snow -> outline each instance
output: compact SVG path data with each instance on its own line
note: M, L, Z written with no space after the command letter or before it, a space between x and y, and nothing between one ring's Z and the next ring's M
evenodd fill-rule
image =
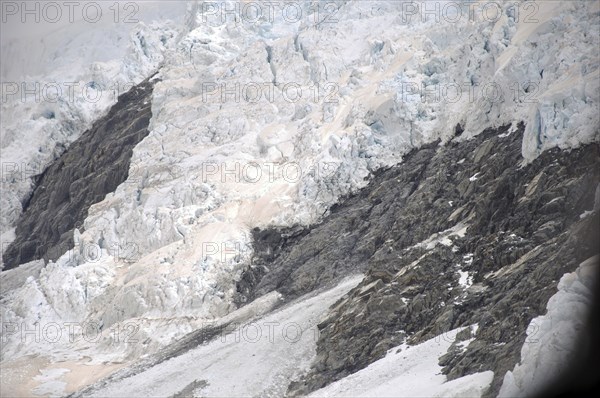
M513 133L518 129L517 123L512 123L509 129L506 133L500 134L497 136L500 138L505 138L509 136Z
M472 264L473 260L473 253L468 253L463 256L463 262L468 265Z
M465 255L464 254L462 263L456 264L458 276L458 284L462 291L458 297L452 302L457 305L463 303L468 294L473 293L473 289L479 289L478 287L472 288L473 284L473 276L470 272L461 270L463 265L470 265L473 261L473 253L469 253ZM454 289L452 286L447 289L451 291Z
M472 277L468 272L462 271L458 271L459 275L459 285L465 290L469 288L473 283L472 281Z
M558 201L565 198L563 197L565 196L560 196L558 197L557 197L549 201L548 204L550 204Z
M172 396L195 382L203 386L193 389L193 395L238 397L257 396L283 396L290 381L297 378L307 370L316 353L316 341L318 337L318 330L316 326L329 307L363 279L361 275L348 278L333 288L311 297L302 297L294 303L265 317L252 320L237 327L230 333L219 336L209 343L191 350L180 356L170 359L134 376L117 381L93 392L90 396L105 397L140 396Z
M426 250L432 250L436 245L440 244L446 246L451 246L454 244L450 238L463 238L469 226L461 222L446 230L435 233L423 241L405 249L405 251L412 250L416 248L422 248Z
M414 346L401 345L389 351L386 356L363 369L310 394L309 397L466 397L480 397L491 382L493 377L493 372L487 371L466 376L450 381L441 372L442 368L438 365L439 357L443 356L454 341L457 333L462 329L455 329Z
M564 274L558 285L558 292L551 297L547 305L547 313L531 321L527 331L528 336L521 350L521 362L515 366L513 370L506 372L498 398L535 396L552 381L559 379L574 357L577 344L595 337L586 335L586 327L585 323L593 303L596 287L600 256L595 256L581 263L576 272Z
M38 13L39 21L35 20L35 14L24 15L19 4L16 13L3 15L2 34L2 52L3 56L2 81L13 81L26 78L42 77L54 74L63 78L71 78L93 63L120 60L130 51L130 33L136 30L138 22L148 23L154 21L164 22L170 19L182 25L187 2L179 0L171 1L167 7L163 2L152 0L137 3L134 7L126 6L126 1L121 0L118 12L114 7L114 2L96 2L101 9L100 18L92 17L95 10L84 13L82 4L72 10L71 16L67 6L62 3L58 4L60 15L56 20L50 16L50 11Z
M78 342L24 344L14 335L2 346L2 361L19 361L27 355L81 361L87 355L100 361L129 361L158 350L203 322L219 320L237 309L233 302L235 282L252 258L251 228L317 223L337 199L364 186L371 171L400 162L403 155L427 142L469 139L486 128L526 121L522 153L528 162L551 147L570 148L598 139L598 37L587 32L598 31L597 5L588 1L540 3L539 23L525 23L508 12L514 1L500 1L504 16L496 21L463 18L456 23L414 20L402 23L402 1L337 1L336 23L315 25L308 1L302 1L303 19L296 23L287 23L277 11L275 21L204 21L192 12L202 5L191 1L185 14L168 1L151 9L141 23L120 27L122 34L106 34L110 24L100 24L96 30L77 24L48 33L45 44L57 49L20 63L8 72L21 71L39 82L96 82L102 91L101 101L63 100L53 104L15 99L2 103L2 163L19 165L3 175L0 223L3 243L14 238L14 223L20 215L22 201L32 190L31 176L40 172L116 100L110 87L139 82L159 69L160 80L153 93L150 133L134 150L128 180L90 209L77 247L47 267L30 266L11 273L14 280L0 307L2 321L32 325L36 322L96 322L108 330L134 322L147 345ZM464 236L466 224L431 236L421 247L452 246L452 238ZM455 83L465 86L460 99L434 98L421 87L446 88ZM496 83L504 90L502 102L479 96L470 100L469 91ZM22 60L28 54L20 43L30 39L27 35L2 42L2 51ZM87 244L101 248L101 259L92 261L82 253ZM247 89L250 82L261 86L263 96L250 102ZM284 87L293 82L304 96L291 100ZM161 21L162 5L173 10L166 16L180 19L179 23ZM260 170L262 178L255 182L244 170ZM452 126L460 123L465 133L454 139ZM523 91L530 81L537 85L533 92ZM110 247L124 247L132 250L115 252ZM519 86L517 99L510 87ZM85 31L81 37L71 33Z
M66 383L57 379L69 371L68 369L58 368L60 369L46 369L41 372L41 374L33 379L41 384L32 391L37 395L50 396L59 396L64 390Z
M157 1L135 3L138 11L135 15L139 23L114 23L112 11L108 9L113 3L101 2L104 17L96 23L89 22L76 13L72 22L67 9L63 10L63 18L54 23L42 18L37 24L31 15L25 24L21 22L20 14L3 16L1 49L2 57L2 121L0 130L2 167L2 191L0 219L3 249L15 238L9 233L21 213L23 203L33 188L32 177L41 174L50 162L57 157L116 102L118 96L153 73L164 60L163 54L173 45L181 29L167 18L180 19L184 11L185 1L170 2L166 7ZM15 2L18 8L22 5Z

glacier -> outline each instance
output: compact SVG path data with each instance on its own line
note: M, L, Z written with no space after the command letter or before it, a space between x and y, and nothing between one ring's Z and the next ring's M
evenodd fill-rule
M297 1L301 17L292 21L279 11L271 18L223 18L201 0L163 7L150 4L142 22L133 25L99 26L90 32L84 22L62 27L49 36L46 44L57 49L46 58L31 59L19 52L27 36L2 43L2 53L38 67L5 69L2 81L72 82L100 93L100 101L62 98L52 104L13 96L2 102L2 211L0 220L3 248L14 239L14 226L35 186L34 176L39 174L116 102L115 88L130 87L159 72L151 103L150 134L134 148L128 180L90 208L81 233L75 232L75 246L54 262L35 261L2 273L2 324L35 326L74 323L77 336L83 334L81 324L97 325L103 333L98 341L62 338L53 345L4 332L1 356L4 369L17 369L24 359L32 357L30 373L14 373L2 386L3 392L28 380L22 394L59 395L75 392L147 355L153 354L208 322L214 322L240 310L235 301L237 283L253 257L252 229L318 224L336 202L366 186L372 173L399 163L412 150L440 140L444 144L469 140L489 128L526 123L521 149L524 166L552 148L571 150L599 140L600 71L598 65L600 3L596 1L539 2L533 21L515 12L515 5L526 1L498 1L502 10L500 18L452 14L451 1L438 1L440 9L451 11L438 21L417 14L406 20L407 1L335 0L331 9L320 9L310 0ZM505 377L505 388L518 388L531 353L523 351L524 365ZM132 330L140 344L116 338L115 331L125 333ZM209 1L210 6L236 8L237 1ZM96 247L100 255L93 258L81 254L84 247ZM84 373L94 368L94 375L81 380L65 377ZM134 250L115 253L107 249L115 245ZM486 384L489 375L482 374L475 382ZM28 382L39 371L48 377Z

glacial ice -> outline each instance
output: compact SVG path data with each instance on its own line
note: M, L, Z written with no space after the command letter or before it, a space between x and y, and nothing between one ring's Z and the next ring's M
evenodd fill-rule
M106 361L127 361L157 350L195 327L200 321L219 319L234 310L235 281L252 256L251 228L315 223L342 196L363 187L371 171L400 162L408 150L436 140L466 140L487 128L526 121L522 152L526 162L552 147L567 149L599 139L597 47L598 11L597 1L541 2L537 23L527 23L510 12L511 1L501 2L504 13L498 20L421 21L417 17L406 24L399 15L403 2L339 1L335 22L316 25L307 0L302 21L288 24L279 14L273 23L206 20L192 13L200 10L200 2L189 2L185 25L167 22L139 24L131 28L128 49L111 58L88 64L70 64L65 61L77 59L77 51L65 50L63 67L41 72L43 81L72 80L86 86L91 80L101 87L139 82L159 69L159 79L153 94L151 132L134 150L128 180L90 209L78 247L29 277L32 265L1 274L26 283L7 292L0 307L2 321L32 326L37 322L94 322L108 329L136 322L146 346L118 342L118 350L107 340L100 344L63 341L56 344L23 344L19 335L11 335L2 347L2 361L15 361L27 354L84 361L87 354ZM15 99L2 104L2 163L28 166L4 179L0 223L3 241L10 241L23 201L34 187L29 177L41 171L114 102L109 89L100 102L62 101L52 105ZM86 244L102 248L100 259L92 261L80 252ZM113 245L135 248L133 253L113 255L107 248ZM500 97L481 91L486 87L500 87ZM102 32L86 40L104 44ZM454 138L455 126L459 124L465 132ZM260 180L248 173L261 171Z

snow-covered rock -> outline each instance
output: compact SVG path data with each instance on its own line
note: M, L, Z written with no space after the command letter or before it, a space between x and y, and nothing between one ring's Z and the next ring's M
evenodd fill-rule
M68 9L60 11L63 18L54 24L42 17L40 23L33 23L33 15L21 23L21 4L16 3L16 14L3 15L11 29L3 30L2 51L2 127L0 131L2 155L2 191L0 220L3 248L12 240L12 228L22 211L22 205L28 200L35 185L34 177L41 174L57 157L116 102L117 97L155 72L163 61L165 52L174 45L180 33L184 31L182 24L160 17L163 12L175 19L183 19L184 7L160 7L160 2L144 2L126 23L114 23L114 12L108 3L102 3L104 16L95 24L73 12L73 21L69 19ZM40 9L41 17L47 15Z
M40 322L94 322L108 329L136 322L148 344L143 350L149 353L195 327L198 321L217 319L234 310L235 282L253 255L249 231L255 227L315 223L341 197L364 186L371 171L400 162L407 151L436 140L467 139L487 128L526 121L522 152L528 162L550 147L571 148L599 139L597 50L599 3L584 1L539 3L532 15L524 2L501 1L501 17L491 18L476 6L474 19L441 1L439 9L448 12L438 21L420 11L408 19L406 1L336 1L326 10L307 0L299 2L301 18L295 19L276 6L272 18L222 17L220 10L242 4L230 1L189 2L184 23L139 24L131 27L129 46L102 59L87 57L76 67L65 60L76 59L83 44L98 42L101 48L126 41L121 37L105 36L102 30L71 42L58 40L70 49L53 66L39 81L72 81L102 94L99 102L60 100L54 104L16 99L3 103L2 164L18 167L3 175L1 224L2 241L11 241L14 223L33 187L31 176L39 173L116 100L109 88L138 82L159 68L160 80L153 93L151 132L134 150L128 181L91 208L77 247L27 280L24 269L8 271L27 281L2 298L2 320L30 326ZM141 347L122 343L116 351L94 343L25 344L14 334L2 348L2 360L16 360L26 354L55 357L59 352L79 360L97 350L106 361L134 359ZM133 248L127 256L115 256L103 251L99 262L76 254L84 245L102 242ZM167 319L178 327L166 337L155 334ZM458 139L453 136L459 123L464 132Z
M452 397L481 396L491 382L494 373L490 371L473 374L449 381L441 372L441 368L438 363L439 359L449 348L460 330L456 329L445 333L415 346L402 345L391 349L385 357L371 364L370 366L310 394L309 397Z

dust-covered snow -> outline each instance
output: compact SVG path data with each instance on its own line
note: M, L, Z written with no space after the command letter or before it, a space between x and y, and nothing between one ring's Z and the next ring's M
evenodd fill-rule
M3 273L11 288L3 291L0 312L3 323L42 330L51 323L83 325L92 324L105 331L100 343L71 340L24 342L19 333L5 333L1 354L6 367L35 355L41 370L60 359L107 368L153 353L206 321L215 321L234 311L235 283L252 258L251 228L317 223L337 199L364 186L372 171L398 163L407 152L428 142L468 139L486 128L525 121L526 129L521 152L528 162L550 147L571 148L599 139L598 38L598 1L540 2L534 19L514 9L524 2L497 1L503 11L498 18L469 18L464 9L460 18L424 19L420 13L407 20L403 1L335 1L335 15L325 21L309 0L300 1L301 18L292 22L276 9L273 20L221 19L200 2L190 2L181 14L170 11L166 22L159 7L140 23L122 27L122 37L103 26L77 37L87 26L63 27L46 37L57 48L47 57L34 60L20 79L17 66L7 72L12 80L75 82L101 98L96 102L63 96L56 102L25 100L15 94L2 103L2 190L0 224L3 243L10 242L24 202L34 187L32 176L39 173L117 100L113 87L138 82L158 71L159 82L153 92L150 134L134 148L128 180L90 209L76 247L42 269L38 262ZM463 226L425 243L450 245L464 233ZM107 336L133 327L145 346ZM19 39L4 42L1 50L23 60ZM87 258L82 247L97 246L101 258ZM106 249L115 245L133 250L114 256ZM453 138L458 123L464 131L460 137ZM235 1L214 2L231 8ZM81 56L88 46L98 51Z

